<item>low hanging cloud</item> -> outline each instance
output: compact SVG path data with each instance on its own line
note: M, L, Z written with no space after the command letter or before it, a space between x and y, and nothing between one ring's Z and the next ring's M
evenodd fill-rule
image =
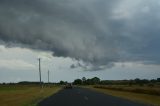
M160 27L159 20L160 22L160 16L159 12L160 8L160 2L157 0L113 0L49 0L0 0L0 38L1 44L8 46L17 46L41 50L52 51L54 56L70 57L82 62L87 63L82 67L87 67L89 63L93 70L98 70L103 68L112 67L114 62L124 62L131 61L129 62L141 61L148 64L160 64L160 51L159 47L160 43L160 37L159 33ZM76 66L72 64L71 68L75 68Z

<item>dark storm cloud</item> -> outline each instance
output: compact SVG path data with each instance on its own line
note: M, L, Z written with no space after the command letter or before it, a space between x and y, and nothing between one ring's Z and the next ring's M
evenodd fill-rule
M108 67L112 67L114 62L129 61L141 61L154 64L160 64L160 51L159 46L160 34L159 36L160 24L159 25L160 17L159 12L160 3L156 0L137 0L133 1L129 0L0 0L0 38L2 42L9 46L13 46L13 45L35 49L46 50L53 51L53 55L57 56L70 57L75 59L84 61L87 64L92 64L92 68L96 70ZM75 68L72 65L71 68Z

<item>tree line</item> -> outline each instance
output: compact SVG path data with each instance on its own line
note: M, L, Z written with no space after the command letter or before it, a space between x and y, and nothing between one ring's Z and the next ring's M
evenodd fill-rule
M97 77L89 78L91 79L87 79L84 77L81 79L75 79L73 82L74 85L97 85L95 84L104 85L134 85L139 84L137 85L151 84L151 85L157 83L155 84L160 84L160 78L148 80L149 79L139 79L139 78L128 80L99 80L101 79Z
M148 80L149 79L139 79L139 78L128 80L101 80L101 79L97 77L89 78L88 79L85 77L80 78L82 79L76 79L71 83L74 85L98 85L96 84L103 85L137 85L135 84L140 85L142 85L147 84L151 86L154 84L156 84L160 85L160 78ZM31 84L38 85L41 83L39 82L34 82L24 81L20 81L22 82L14 83L0 83L2 85L16 85L14 84L23 85L29 85ZM46 83L42 82L42 84L49 84L60 85L64 85L68 83L67 81L63 81L61 80L60 82L54 83Z

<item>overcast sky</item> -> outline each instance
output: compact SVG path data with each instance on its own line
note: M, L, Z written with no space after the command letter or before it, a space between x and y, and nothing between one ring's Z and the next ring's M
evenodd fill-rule
M150 79L160 77L160 13L159 15L160 8L160 0L0 0L0 82L36 81L38 81L38 58L41 58L42 72L42 80L47 82L47 71L50 70L51 78L50 80L56 82L61 80L72 81L77 78L81 78L84 76L88 78L96 76L102 79L123 79L146 78Z

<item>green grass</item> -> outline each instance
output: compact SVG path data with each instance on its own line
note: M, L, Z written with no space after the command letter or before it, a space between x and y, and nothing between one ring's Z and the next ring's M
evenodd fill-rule
M28 86L16 85L6 85L4 86L0 86L0 105L3 106L36 106L37 103L43 99L57 92L62 88L58 86L45 87L42 89L38 86L32 85Z
M86 87L88 88L92 90L93 90L107 94L118 97L126 99L133 101L139 102L142 103L156 106L160 106L160 96L156 95L147 94L136 92L138 93L126 91L114 89L112 90L113 89L101 88L99 87L98 89L96 86L96 88L92 86L88 86L90 87ZM134 86L134 87L131 88L133 89L137 89L138 86ZM151 88L145 87L145 89L149 89ZM128 89L124 87L124 86L121 88L123 88ZM117 87L121 87L119 86L114 86ZM158 89L156 88L155 88L156 90Z

